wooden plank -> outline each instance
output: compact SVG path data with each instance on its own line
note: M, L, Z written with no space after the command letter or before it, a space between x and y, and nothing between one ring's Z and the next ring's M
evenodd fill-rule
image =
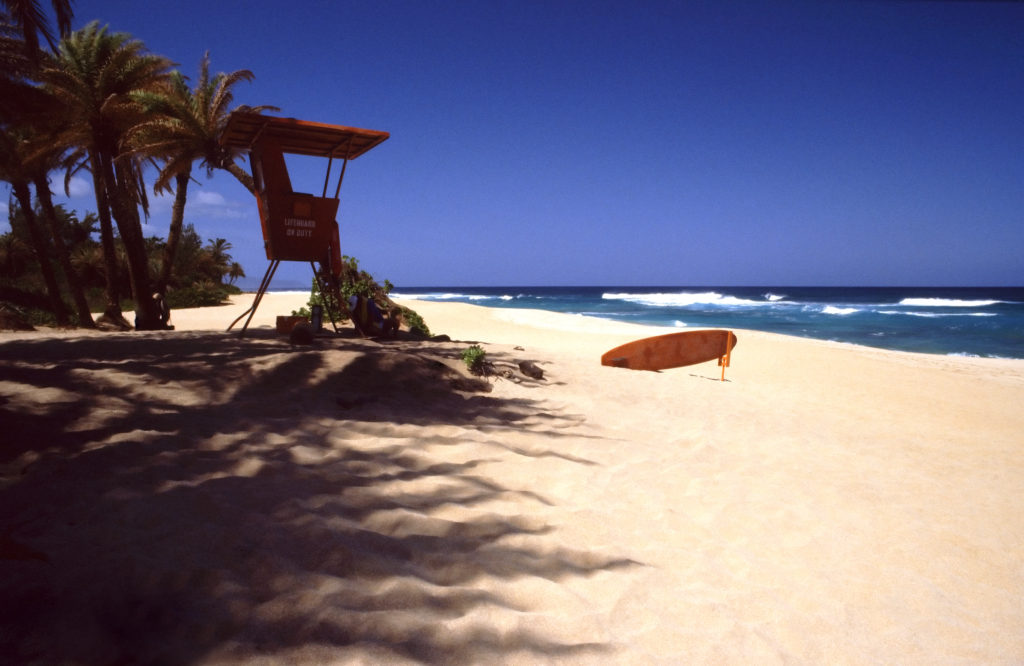
M283 118L243 112L233 112L230 117L220 141L222 145L239 148L250 149L257 136L273 137L285 153L346 159L353 159L363 154L389 138L388 132L320 123L289 118Z

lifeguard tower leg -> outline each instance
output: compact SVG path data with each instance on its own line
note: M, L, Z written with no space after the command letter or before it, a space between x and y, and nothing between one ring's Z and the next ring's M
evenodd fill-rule
M280 260L273 260L270 265L261 282L251 307L243 313L231 323L227 330L231 330L237 322L248 314L249 315L239 334L239 337L244 337L245 332L259 305L269 286L275 272L280 263Z
M311 261L310 264L321 295L330 294L340 308L340 293L336 281L333 281L329 272L323 264L321 264L321 271L318 271L315 263ZM338 328L331 307L324 308L330 320L335 333L339 333ZM322 272L327 274L327 283L323 279Z

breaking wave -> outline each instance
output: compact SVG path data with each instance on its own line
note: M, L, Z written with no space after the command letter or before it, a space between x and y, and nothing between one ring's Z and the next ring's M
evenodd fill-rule
M900 301L898 305L902 306L917 307L985 307L1002 303L1004 301L992 300L969 300L937 298L905 298Z
M449 301L478 301L497 300L508 301L513 300L518 297L506 294L502 295L469 294L454 292L446 292L415 294L407 294L395 292L390 295L394 298L402 298L422 300Z
M845 316L861 311L857 308L849 307L841 307L829 305L822 309L823 314Z
M704 305L728 307L765 305L764 301L759 301L723 295L716 292L684 293L606 293L602 294L602 299L626 301L642 305L657 307L685 307L697 305Z

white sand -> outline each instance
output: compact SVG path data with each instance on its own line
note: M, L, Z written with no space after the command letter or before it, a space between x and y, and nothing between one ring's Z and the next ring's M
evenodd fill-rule
M320 338L314 347L294 347L271 332L274 316L301 306L305 296L270 294L243 341L222 331L247 304L172 313L176 331L156 334L0 333L0 661L228 663L830 663L1022 663L1024 654L1024 362L917 355L742 331L724 383L714 362L655 374L602 367L598 356L612 346L663 330L550 313L427 302L409 303L450 343ZM491 378L481 388L457 358L470 342L479 342L502 368L530 359L546 370L544 380Z

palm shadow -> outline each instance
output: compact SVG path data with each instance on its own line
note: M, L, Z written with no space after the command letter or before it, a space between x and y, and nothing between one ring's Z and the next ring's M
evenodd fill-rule
M361 658L476 663L514 654L546 659L607 652L607 643L566 641L539 629L509 629L494 620L494 611L528 611L510 590L524 578L561 582L636 566L636 561L560 545L552 527L528 515L531 507L552 506L543 494L493 478L493 459L445 457L446 449L415 446L425 426L440 425L493 438L495 426L527 429L548 441L550 450L524 453L508 447L498 455L558 456L571 464L594 464L558 451L558 437L579 423L579 417L550 411L540 399L498 399L446 362L451 349L391 349L361 340L334 340L305 349L259 335L243 340L221 334L178 333L0 344L0 415L6 432L0 454L0 533L45 554L47 561L0 558L0 657L11 663L186 663L214 655L224 659Z

